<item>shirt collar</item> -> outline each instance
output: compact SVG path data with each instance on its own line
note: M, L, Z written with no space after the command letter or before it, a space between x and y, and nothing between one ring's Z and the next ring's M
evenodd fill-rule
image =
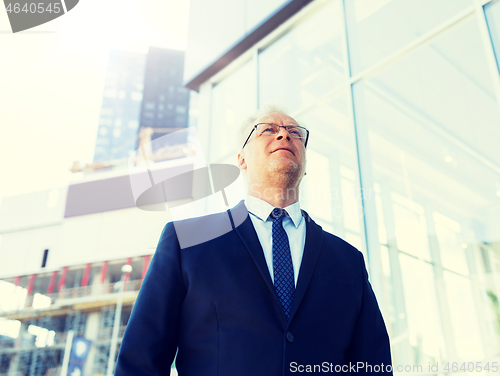
M265 222L274 208L272 205L265 201L254 196L246 195L245 204L249 212L261 220ZM301 211L299 202L298 201L284 208L287 212L293 223L297 229L303 217Z

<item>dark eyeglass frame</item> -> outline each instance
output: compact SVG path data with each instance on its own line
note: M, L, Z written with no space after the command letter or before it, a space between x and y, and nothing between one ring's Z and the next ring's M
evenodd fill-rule
M302 129L306 131L306 137L305 139L304 146L306 149L309 136L309 130L303 127L296 125L288 125L282 126L272 123L258 123L253 126L252 130L243 145L242 149L245 147L250 138L252 134L257 128L260 125L265 124L278 126L278 134L279 132L279 128L284 128L288 133L288 127L298 128Z

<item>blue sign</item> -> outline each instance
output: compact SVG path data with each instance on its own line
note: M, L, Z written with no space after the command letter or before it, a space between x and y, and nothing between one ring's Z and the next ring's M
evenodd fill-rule
M91 345L91 341L79 336L74 336L70 356L68 367L68 376L82 376L85 364L86 359L88 355Z

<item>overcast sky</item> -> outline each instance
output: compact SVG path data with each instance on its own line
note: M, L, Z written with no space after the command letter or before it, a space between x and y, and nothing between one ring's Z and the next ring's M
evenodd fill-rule
M66 185L74 159L89 164L93 156L108 60L109 49L129 50L146 53L148 45L185 50L187 43L189 0L81 0L76 7L63 16L47 23L20 33L12 34L5 8L0 4L0 197Z

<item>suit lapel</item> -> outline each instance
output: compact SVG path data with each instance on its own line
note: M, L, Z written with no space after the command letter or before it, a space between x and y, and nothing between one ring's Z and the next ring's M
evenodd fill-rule
M233 227L243 242L255 263L266 284L277 303L279 309L285 321L286 319L274 286L270 276L269 269L266 262L263 250L252 222L250 216L247 211L247 217L238 227L237 224ZM247 210L242 200L230 213L231 218L234 218L234 210L238 210L241 211L240 204Z
M321 250L323 234L322 228L312 220L306 212L302 210L303 217L306 221L306 237L303 255L299 272L297 284L291 309L289 322L291 321L302 301L311 279Z
M265 259L263 250L245 205L242 200L236 207L228 212L234 229L240 237L255 263L271 293L275 298L278 308L286 323L286 318L270 276L268 267ZM306 212L302 209L302 214L306 223L306 237L303 255L299 272L297 284L290 314L289 323L291 321L302 301L311 279L321 250L323 233L322 228L312 220ZM235 212L240 212L239 217L243 218L241 213L246 210L246 218L237 222Z

